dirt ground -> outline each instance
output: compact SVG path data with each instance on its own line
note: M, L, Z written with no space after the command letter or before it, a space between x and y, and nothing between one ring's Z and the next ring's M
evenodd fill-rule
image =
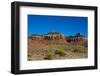
M50 42L46 41L38 41L34 40L36 41L32 40L29 39L28 42L28 59L29 61L38 60L47 60L62 59L75 59L88 58L88 52L87 47L86 47L79 45L64 44L58 43L60 44L51 44L53 43L47 44ZM58 55L60 54L55 54L56 51L62 48L63 48L64 55L62 56ZM48 59L48 58L45 59L46 56L47 58L48 52L52 52L51 53L50 57L52 57Z

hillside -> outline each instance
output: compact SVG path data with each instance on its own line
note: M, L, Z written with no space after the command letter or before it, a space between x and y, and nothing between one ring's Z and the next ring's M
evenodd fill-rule
M75 37L70 37L72 38L66 37L63 35L59 33L49 33L45 35L36 35L36 34L29 37L28 38L28 60L42 60L49 59L47 60L56 59L67 59L74 58L72 59L81 58L87 58L87 45L86 47L87 43L86 41L82 39L83 38L79 36L79 37L75 35Z

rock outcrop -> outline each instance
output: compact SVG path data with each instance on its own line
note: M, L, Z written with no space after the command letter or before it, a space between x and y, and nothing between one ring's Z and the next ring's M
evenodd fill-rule
M46 41L50 43L54 43L52 44L57 43L55 44L60 43L65 44L70 43L74 43L81 44L87 41L87 40L84 36L79 33L78 33L74 36L65 36L62 34L58 32L50 32L47 34L34 34L28 38L31 38L33 40L39 41L43 43L44 41L46 44Z

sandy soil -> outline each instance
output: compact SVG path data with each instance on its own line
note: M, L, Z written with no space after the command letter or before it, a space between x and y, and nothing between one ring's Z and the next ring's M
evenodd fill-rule
M41 41L37 40L39 41L28 39L28 59L29 61L36 60L45 60L46 54L47 56L48 51L52 51L52 53L55 53L56 50L60 48L64 48L65 54L64 56L60 56L56 54L54 55L53 56L51 60L58 59L74 59L87 58L88 56L87 47L77 47L81 50L83 51L81 52L73 52L74 48L76 48L75 44L74 46L70 46L66 44L62 44L60 41L58 44L58 42L54 44L54 42L52 41L48 42L50 41L43 41L39 40Z

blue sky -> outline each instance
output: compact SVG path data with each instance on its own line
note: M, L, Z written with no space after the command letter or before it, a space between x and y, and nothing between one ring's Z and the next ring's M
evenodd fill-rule
M44 15L28 15L28 36L32 35L33 34L47 34L49 32L59 32L65 35L66 36L72 36L76 34L78 32L80 32L82 35L87 36L88 34L88 18L86 17L82 17L68 16L58 16Z

